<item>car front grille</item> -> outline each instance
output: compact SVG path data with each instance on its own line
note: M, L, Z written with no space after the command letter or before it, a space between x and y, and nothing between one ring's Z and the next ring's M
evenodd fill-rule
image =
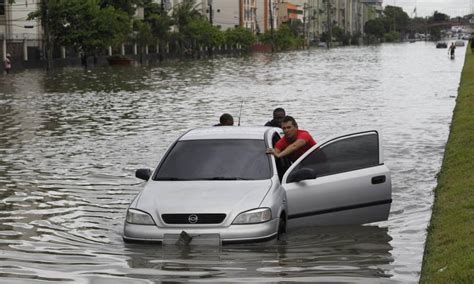
M215 213L205 214L195 214L188 213L184 214L163 214L161 215L164 222L168 224L217 224L222 223L226 216L226 214Z

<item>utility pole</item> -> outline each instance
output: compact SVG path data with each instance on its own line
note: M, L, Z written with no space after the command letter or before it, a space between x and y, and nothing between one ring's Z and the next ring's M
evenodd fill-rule
M306 38L306 3L304 3L303 6L303 41L304 39L303 44L303 49L304 49Z
M273 18L272 5L273 7L271 0L269 0L269 17L270 21L271 39L272 51L273 53L275 48L274 45L274 31L273 22Z
M161 4L160 9L160 16L162 16L164 11L164 0L161 0L160 6Z
M212 0L208 0L209 9L210 23L212 26L213 24L213 2Z
M310 6L306 3L304 3L303 6L303 30L304 44L306 44L309 40L308 32L311 20L311 16L308 17L311 6ZM306 19L308 18L308 20L306 23ZM307 11L308 9L308 13Z
M41 4L42 6L42 21L44 32L45 40L44 44L43 55L46 60L46 67L48 71L51 70L52 64L52 52L50 44L49 20L49 15L48 0L42 0Z
M328 49L330 48L332 41L332 32L331 15L331 5L330 1L332 0L326 0L327 4L327 21L328 35L328 39L326 44Z

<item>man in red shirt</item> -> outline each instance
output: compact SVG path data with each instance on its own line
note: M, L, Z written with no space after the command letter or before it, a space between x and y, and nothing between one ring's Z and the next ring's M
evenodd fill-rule
M290 116L286 116L282 121L281 128L283 129L284 135L275 145L275 148L270 148L266 150L267 154L271 154L278 158L287 156L293 162L295 161L308 150L313 146L316 145L316 142L308 132L304 130L299 130L296 122L294 118Z

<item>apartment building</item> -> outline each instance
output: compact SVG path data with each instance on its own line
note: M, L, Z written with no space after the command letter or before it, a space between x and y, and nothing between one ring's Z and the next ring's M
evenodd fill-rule
M281 24L293 21L298 21L298 20L302 22L306 19L304 19L304 15L303 6L301 5L295 4L291 2L279 2L276 10L277 22L277 23L278 28Z
M0 0L0 39L2 43L0 49L3 60L8 52L17 58L28 58L28 47L38 47L41 45L42 31L39 21L36 20L32 21L27 20L28 14L37 10L40 0L16 0L14 4L9 4L7 0ZM11 44L7 51L7 41Z
M363 29L365 22L378 16L381 7L382 0L329 0L329 2L321 0L308 0L308 5L309 9L308 14L308 36L310 40L319 38L323 32L327 32L329 27L334 28L336 25L352 35L358 33L363 34ZM329 16L327 12L329 9Z
M253 32L258 32L257 15L257 4L259 0L197 0L196 3L195 9L201 12L205 16L206 16L213 25L218 26L223 30L240 26L248 29ZM168 14L172 14L174 8L181 4L185 0L164 0L165 7L167 7Z
M277 16L276 18L278 3L281 0L256 0L256 19L257 33L264 33L271 30L272 28L277 29Z
M239 6L240 16L240 26L245 28L255 33L257 32L257 0L240 0Z
M360 2L370 7L371 8L373 8L373 12L374 11L379 15L381 15L383 11L383 6L382 8L383 0L360 0Z

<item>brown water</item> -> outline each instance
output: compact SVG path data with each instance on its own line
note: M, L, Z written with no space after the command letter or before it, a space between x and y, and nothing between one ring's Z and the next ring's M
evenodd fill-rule
M174 281L187 282L269 282L290 281L313 282L418 282L437 174L441 164L464 59L464 48L458 48L456 60L449 60L445 49L436 49L432 43L413 43L292 52L272 55L264 54L240 58L221 58L199 61L169 62L159 66L112 68L97 68L87 71L77 68L60 69L50 74L37 70L0 76L0 282L5 283L148 283ZM393 202L389 221L363 226L312 228L290 231L285 241L216 247L181 247L144 244L124 244L120 236L127 205L143 186L134 176L134 169L142 167L154 167L171 142L189 128L216 124L220 113L229 112L237 119L242 100L241 125L261 125L270 119L273 108L282 106L299 121L300 127L309 130L318 141L330 135L343 134L360 129L378 129L383 136L386 163L392 171L393 187Z

